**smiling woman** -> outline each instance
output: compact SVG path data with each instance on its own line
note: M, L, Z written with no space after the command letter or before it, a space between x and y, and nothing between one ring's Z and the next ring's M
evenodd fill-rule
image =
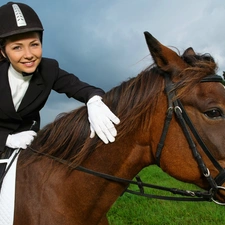
M4 21L5 17L9 22L0 24L0 53L1 57L0 70L3 75L1 77L1 83L5 85L1 90L7 97L8 105L2 105L3 111L3 115L0 114L0 131L1 135L0 142L0 151L3 151L5 146L12 148L26 148L37 134L33 131L28 131L34 119L37 123L36 131L38 131L40 126L40 117L39 112L43 107L52 89L60 93L65 93L68 97L72 97L82 102L87 103L89 118L91 124L90 129L91 133L90 137L94 137L95 133L106 143L115 141L116 131L114 127L114 123L118 124L119 120L101 100L105 92L101 89L90 85L79 80L76 76L65 71L59 68L58 62L52 59L42 58L42 46L43 26L38 16L32 8L25 4L10 2L0 8L0 21ZM18 138L18 133L25 138Z
M77 76L60 68L56 60L42 57L42 40L44 28L38 16L34 10L26 4L10 2L0 7L0 100L1 104L0 117L0 158L9 157L16 148L25 149L30 145L40 128L40 111L44 106L52 89L59 93L63 93L86 104L87 108L88 117L90 124L89 129L90 137L94 138L95 132L104 143L114 142L117 134L114 124L118 124L119 120L103 102L102 98L104 94L103 90L81 81ZM0 178L6 166L6 163L0 163ZM34 121L37 121L33 131L29 130Z

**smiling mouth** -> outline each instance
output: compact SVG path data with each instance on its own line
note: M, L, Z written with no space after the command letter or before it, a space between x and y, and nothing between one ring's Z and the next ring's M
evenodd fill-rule
M22 62L22 64L29 67L34 65L35 61L32 61L28 62Z

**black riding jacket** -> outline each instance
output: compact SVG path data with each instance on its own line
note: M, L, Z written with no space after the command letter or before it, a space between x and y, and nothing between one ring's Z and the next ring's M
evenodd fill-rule
M37 127L36 131L38 131L40 127L40 111L45 104L50 94L51 90L54 90L59 93L64 93L68 96L85 103L94 95L98 95L102 96L105 92L103 90L90 85L79 80L79 78L74 75L67 72L59 68L58 62L55 60L46 58L42 58L41 62L36 71L31 78L30 83L23 99L17 111L15 110L12 97L11 95L11 91L8 79L8 74L9 62L5 61L0 62L0 152L4 149L6 141L8 134L11 134L27 130L29 130L33 120L37 121Z

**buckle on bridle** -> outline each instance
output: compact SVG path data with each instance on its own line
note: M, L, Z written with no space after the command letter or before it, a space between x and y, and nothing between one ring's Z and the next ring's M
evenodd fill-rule
M211 189L210 192L212 193L212 197L211 200L215 203L219 205L223 205L224 207L225 203L225 202L223 203L218 201L214 199L215 193L213 193L213 189ZM221 189L225 191L225 187L219 186L217 186L217 192L220 188Z

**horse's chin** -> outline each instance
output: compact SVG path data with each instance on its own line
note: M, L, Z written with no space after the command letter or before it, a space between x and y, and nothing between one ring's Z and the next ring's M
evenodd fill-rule
M222 203L225 203L225 185L221 187L219 187L219 189L215 197L216 197L215 200Z
M225 183L223 186L219 186L218 189L217 193L215 195L211 200L215 200L215 202L220 203L224 203L225 205ZM198 185L199 187L210 192L211 186L210 188L209 184L206 183L208 182L204 182L199 185L198 183Z
M216 193L215 200L222 203L225 203L225 183L224 181L223 185L218 187L218 192ZM219 164L224 168L225 168L225 160L218 160ZM216 175L218 175L218 171L216 170L212 171L214 170L210 171L213 173L214 171ZM215 175L214 177L216 177Z

